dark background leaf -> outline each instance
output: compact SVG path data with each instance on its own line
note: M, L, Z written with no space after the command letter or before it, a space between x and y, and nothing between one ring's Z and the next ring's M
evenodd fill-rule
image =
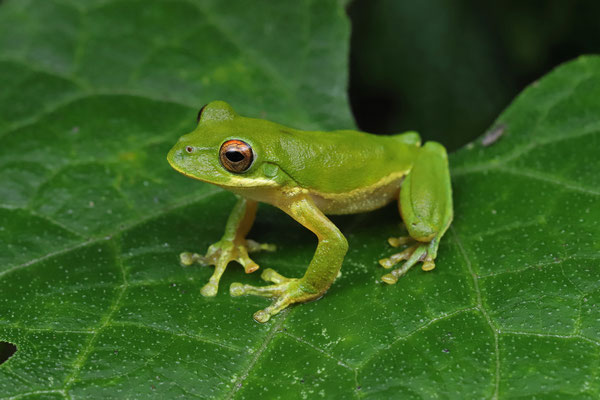
M200 105L217 98L229 101L238 111L299 127L329 129L353 126L345 93L349 27L341 1L286 2L202 1L153 2L129 1L12 1L0 3L0 246L0 341L17 344L17 352L0 366L1 398L316 398L511 398L597 398L600 392L598 369L600 361L599 194L600 58L588 56L560 68L525 91L495 122L503 135L489 147L476 141L451 157L456 220L441 245L437 270L428 274L414 269L392 288L377 282L383 272L375 260L392 252L384 239L400 232L395 205L372 213L334 218L351 243L341 277L322 300L289 309L264 326L254 323L250 314L268 303L263 299L230 297L226 290L232 281L260 284L259 274L245 275L239 266L230 265L217 298L202 298L198 292L211 273L210 268L181 268L176 257L183 250L203 250L220 236L234 197L230 194L178 175L165 163L166 152L180 135L192 129ZM277 209L261 207L252 238L278 244L278 252L256 256L258 262L293 277L302 274L315 249L315 238Z
M526 1L476 2L465 0L416 2L392 0L355 0L349 9L353 24L350 93L352 106L359 128L370 132L392 133L416 128L426 139L440 141L453 150L476 138L526 85L548 72L557 65L583 54L600 52L600 25L595 21L600 13L600 2L578 1L571 2L538 0Z

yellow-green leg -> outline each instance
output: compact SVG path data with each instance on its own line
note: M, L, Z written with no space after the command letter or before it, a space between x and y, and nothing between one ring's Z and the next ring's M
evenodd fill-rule
M435 267L435 261L440 240L450 225L453 216L451 186L446 151L439 143L429 142L422 147L413 167L406 177L401 187L399 201L399 209L410 237L391 238L387 241L393 246L398 247L410 243L411 245L403 251L378 261L385 268L390 268L401 261L405 261L400 267L382 277L382 281L392 285L412 267L421 261L423 271L432 271Z
M273 283L273 285L259 287L237 283L233 283L230 288L230 292L233 296L248 295L255 295L274 299L273 303L265 309L257 311L254 315L255 320L262 323L268 321L271 317L292 304L317 299L325 293L337 277L348 247L346 239L337 228L316 206L309 197L300 197L290 201L290 204L282 207L283 210L308 229L315 233L318 239L317 248L307 270L302 278L287 278L270 269L265 270L262 275L262 279Z

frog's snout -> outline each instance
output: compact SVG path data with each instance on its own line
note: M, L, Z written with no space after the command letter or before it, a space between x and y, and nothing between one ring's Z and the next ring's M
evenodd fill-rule
M182 147L178 143L168 152L167 156L167 160L171 166L177 170L179 170L178 166L181 165L182 160L184 155L184 151L182 151Z

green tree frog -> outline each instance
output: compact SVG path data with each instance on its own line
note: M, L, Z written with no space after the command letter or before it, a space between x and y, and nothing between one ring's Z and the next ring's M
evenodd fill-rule
M419 134L411 132L390 136L378 136L351 130L325 132L297 130L269 121L244 117L236 113L228 103L214 100L199 111L196 130L180 138L166 158L173 168L186 176L217 185L236 194L238 199L228 219L223 237L209 247L205 255L187 252L180 254L181 263L188 266L196 262L215 266L214 274L200 292L205 296L216 296L220 279L230 261L238 261L248 274L260 268L248 255L254 251L274 249L272 245L260 244L246 238L255 218L258 202L268 203L282 210L318 237L318 246L302 278L287 278L270 269L265 269L261 277L272 284L260 287L236 283L230 286L231 296L254 295L273 298L272 304L254 314L255 321L265 322L291 304L315 300L324 295L338 275L348 248L347 239L325 215L369 212L397 199L400 213L410 236L387 239L393 247L406 246L403 251L378 261L382 266L389 269L401 261L402 266L383 276L382 282L393 284L414 265L421 262L423 271L433 270L440 240L450 225L453 216L450 178L446 150L441 144L428 142L421 146Z

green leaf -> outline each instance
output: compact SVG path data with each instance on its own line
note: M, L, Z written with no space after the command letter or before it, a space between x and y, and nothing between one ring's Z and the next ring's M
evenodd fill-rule
M261 284L258 274L246 275L238 265L229 266L217 298L203 298L198 292L211 274L211 268L179 266L178 255L183 250L204 250L221 235L234 196L179 175L166 164L165 154L180 135L193 129L197 109L208 100L225 99L243 114L259 116L297 127L327 129L353 126L345 95L348 24L340 1L268 2L220 1L12 1L0 4L0 341L16 344L17 352L0 366L0 398L258 398L362 398L597 398L600 394L600 222L600 163L596 154L600 144L600 57L585 57L561 67L527 89L499 118L492 135L451 156L456 220L441 244L436 271L425 273L415 269L393 286L384 286L376 260L392 253L384 239L400 232L395 205L372 213L334 218L351 243L341 276L323 299L288 309L263 326L252 321L251 314L269 303L254 297L231 298L226 290L233 281ZM315 237L277 209L266 206L261 208L251 238L278 244L278 252L257 255L257 262L294 277L303 273L316 245Z

